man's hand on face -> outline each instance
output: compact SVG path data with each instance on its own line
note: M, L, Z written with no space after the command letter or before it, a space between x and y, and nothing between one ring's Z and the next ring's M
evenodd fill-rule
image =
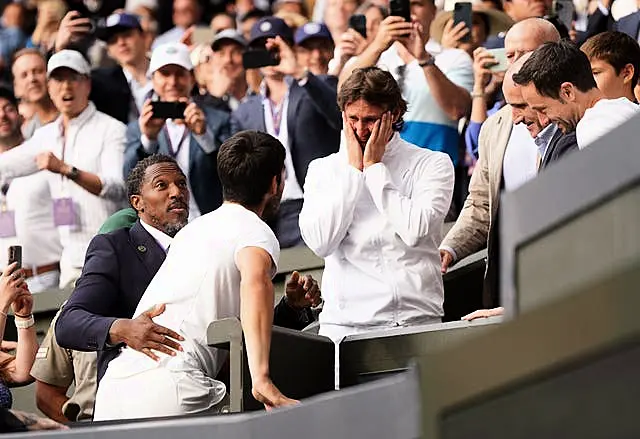
M187 106L184 113L184 120L186 125L190 131L197 135L203 135L206 130L206 119L203 110L199 107L194 102L190 102Z
M381 162L383 156L386 149L386 146L393 132L392 121L392 114L389 112L385 112L379 120L375 124L364 151L363 160L363 165L364 169Z
M143 353L155 361L160 359L153 351L161 352L171 356L176 356L175 351L183 351L178 341L184 341L184 338L177 333L165 327L154 323L152 319L160 315L165 311L166 305L163 304L155 306L134 319L117 319L112 325L109 331L109 338L112 344L123 343L135 350Z
M349 164L355 168L361 171L363 170L363 152L359 142L351 125L347 118L346 113L343 112L343 129L347 144L347 148L349 161Z
M293 309L301 309L309 307L317 307L322 301L320 289L317 282L310 275L302 276L296 271L294 271L291 276L285 287L285 293L287 302Z
M291 48L280 36L275 36L277 37L268 39L266 43L266 49L270 51L276 51L279 55L280 61L278 65L273 67L274 70L284 75L292 76L296 79L300 79L304 73L304 68L298 64L295 54Z
M153 108L151 104L151 100L147 99L144 104L141 113L139 120L139 124L140 128L142 134L146 135L150 140L155 141L157 140L160 131L165 124L165 120L153 117Z

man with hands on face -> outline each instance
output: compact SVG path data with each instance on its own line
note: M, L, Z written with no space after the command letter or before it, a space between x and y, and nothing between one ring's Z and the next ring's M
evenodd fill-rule
M414 0L410 2L412 23L406 22L402 17L390 16L382 21L375 39L340 75L340 83L344 82L354 69L377 65L391 72L398 83L409 108L400 134L403 139L417 146L447 153L455 165L458 160L458 122L470 109L471 101L470 92L474 83L471 58L461 49L436 50L430 40L430 27L437 9L431 0Z
M303 188L309 163L315 159L326 156L338 150L341 121L340 113L336 103L335 78L332 83L327 77L316 76L299 64L291 47L294 39L293 33L283 20L275 17L266 17L257 22L252 29L249 48L264 48L279 54L279 65L260 68L263 78L259 94L248 97L232 115L233 132L250 129L269 133L280 141L286 149L285 167L286 171L286 182L279 213L273 228L282 248L291 247L302 244L298 223L298 215L302 206Z
M127 131L127 143L125 152L124 175L128 175L139 160L155 153L161 153L174 157L187 178L189 189L192 195L189 202L189 218L193 219L218 207L222 202L222 194L216 168L216 159L218 148L229 135L229 115L222 111L202 106L189 99L194 85L193 68L187 46L180 43L168 43L155 48L150 61L150 69L154 91L160 101L186 104L184 114L175 119L166 119L154 114L152 99L147 100L143 106L139 120L129 124Z
M454 170L451 162L445 154L420 148L401 139L398 133L407 107L397 84L390 73L374 67L356 70L340 89L338 102L343 112L343 135L339 153L311 162L305 186L305 197L300 219L300 228L306 244L319 256L325 258L323 281L324 306L320 318L320 333L337 341L346 335L376 329L439 322L443 314L443 287L438 249L444 217L449 208L454 184Z

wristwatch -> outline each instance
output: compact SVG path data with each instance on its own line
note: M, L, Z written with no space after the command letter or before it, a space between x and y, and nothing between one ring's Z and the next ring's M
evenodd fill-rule
M74 181L78 178L79 174L79 170L74 166L72 166L70 170L67 174L66 177L73 181Z
M435 57L431 56L430 57L423 61L418 61L420 67L423 68L435 65Z

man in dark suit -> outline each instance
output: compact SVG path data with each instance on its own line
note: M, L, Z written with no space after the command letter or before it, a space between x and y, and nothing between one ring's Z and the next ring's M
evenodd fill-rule
M171 43L158 46L153 52L150 64L154 93L158 96L160 101L187 104L182 114L174 115L170 118L163 114L155 114L152 100L145 101L139 119L128 125L123 173L126 177L138 161L154 153L166 154L175 158L186 176L192 196L189 207L190 219L214 210L222 204L222 190L217 174L217 153L219 146L230 136L229 117L228 113L188 101L194 84L193 68L187 47L179 43Z
M93 238L89 246L82 274L71 297L62 310L55 327L55 334L60 347L83 351L98 351L98 380L102 377L110 361L118 355L123 344L157 359L155 351L171 354L179 347L180 336L172 330L153 323L152 318L164 312L164 305L157 306L136 318L131 318L143 293L164 261L173 237L187 223L189 194L185 176L173 158L161 155L152 155L138 163L129 176L127 183L129 199L139 218L131 228L123 228ZM295 275L288 283L286 295L276 308L274 324L300 329L308 322L308 305L317 305L320 299L317 284L311 277Z
M97 69L92 72L92 87L90 99L100 111L104 112L126 124L137 119L145 99L149 97L152 91L151 79L148 74L149 60L146 55L144 35L138 17L134 15L125 13L114 13L107 18L104 25L96 30L96 36L107 43L108 55L117 62L116 66Z
M264 79L259 94L247 97L232 116L232 132L250 129L266 132L279 139L286 149L286 182L277 223L272 225L282 248L303 244L298 224L298 216L302 206L303 188L308 166L310 161L338 152L341 126L341 115L337 105L335 78L319 77L300 66L291 47L293 43L293 33L283 20L273 17L264 17L253 26L251 33L250 49L265 48L279 53L279 65L260 69Z
M625 33L630 36L635 40L639 40L640 32L640 11L638 11L620 18L615 24L614 30Z

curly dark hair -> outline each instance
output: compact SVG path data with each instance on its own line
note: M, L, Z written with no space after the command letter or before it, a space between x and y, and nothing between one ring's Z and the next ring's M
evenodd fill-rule
M156 164L163 163L170 163L175 165L178 170L183 173L175 159L169 156L161 154L154 154L139 161L128 175L126 183L128 200L130 200L132 195L141 195L141 191L147 168Z
M401 90L398 84L391 74L388 72L376 67L368 67L354 70L347 80L343 84L337 96L338 104L341 111L344 111L346 106L361 99L372 105L378 106L392 113L399 113L398 121L394 125L398 127L402 126L403 121L403 117L407 110L407 103L402 96Z
M265 195L269 192L274 175L279 185L284 167L285 149L279 140L269 134L262 132L248 130L237 133L222 144L217 157L218 173L223 189L223 197L225 201L232 201L250 207L259 206Z

